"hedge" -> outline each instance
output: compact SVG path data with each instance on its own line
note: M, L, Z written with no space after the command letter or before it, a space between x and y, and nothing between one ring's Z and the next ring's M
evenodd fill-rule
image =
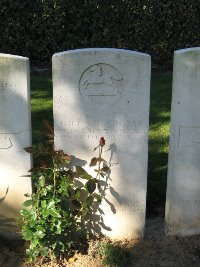
M200 46L200 0L180 0L176 1L170 0L84 0L0 0L0 29L1 33L0 44L0 52L16 54L29 57L36 64L45 64L50 62L53 53L70 49L90 47L108 47L123 48L145 52L152 54L154 59L159 63L165 66L169 65L172 61L173 51L182 48Z

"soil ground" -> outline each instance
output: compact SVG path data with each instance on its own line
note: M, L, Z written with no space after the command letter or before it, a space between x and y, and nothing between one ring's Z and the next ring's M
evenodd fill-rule
M128 242L121 243L121 247L126 247L130 250L132 257L132 262L130 266L131 267L196 267L200 266L200 236L186 237L166 237L164 234L164 222L162 217L155 217L147 220L146 233L144 240L132 240ZM40 267L38 266L47 267L63 267L67 266L72 267L102 267L103 265L101 259L98 255L95 241L91 242L89 248L88 252L86 255L78 253L72 258L76 261L69 263L66 258L59 262L54 261L48 262L38 262L31 265L25 263L24 246L22 242L17 242L7 243L1 240L0 243L0 267Z

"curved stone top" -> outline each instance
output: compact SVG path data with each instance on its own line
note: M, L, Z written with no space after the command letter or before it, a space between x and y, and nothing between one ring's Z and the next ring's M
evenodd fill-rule
M30 60L28 59L30 58L26 57L15 55L10 54L0 53L0 59L1 57L5 58L3 57L8 58L18 59L25 60Z
M199 51L200 53L200 47L192 47L194 48L189 48L177 50L173 53L177 54L181 54L183 53L192 52Z
M150 58L150 54L149 56L148 54L135 51L123 49L109 48L87 48L83 49L77 49L65 51L57 53L54 54L53 57L57 57L70 54L74 54L88 52L100 52L117 53L125 53L137 56L141 56Z

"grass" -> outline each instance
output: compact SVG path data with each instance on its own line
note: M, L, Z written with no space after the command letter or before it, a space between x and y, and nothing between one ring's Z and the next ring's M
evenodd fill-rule
M42 76L33 76L32 74L31 79L31 111L32 123L33 137L32 135L33 140L33 144L40 142L42 138L41 131L41 125L42 127L43 120L48 120L48 121L53 123L53 96L52 83L52 79L48 76L40 77Z
M168 153L169 131L171 100L171 95L172 73L152 73L151 92L150 117L149 146L149 154L148 177L147 213L151 214L156 212L159 210L164 208L166 185L167 169ZM45 119L53 123L53 111L52 88L52 84L51 75L42 77L40 76L31 76L31 99L32 117L33 139L33 144L42 141L41 129L42 121Z
M170 121L171 99L172 75L171 73L154 73L152 76L151 88L150 109L150 119L149 142L149 153L148 176L148 183L147 206L147 211L151 214L160 211L160 207L164 211L166 189L167 169L168 155L169 141Z

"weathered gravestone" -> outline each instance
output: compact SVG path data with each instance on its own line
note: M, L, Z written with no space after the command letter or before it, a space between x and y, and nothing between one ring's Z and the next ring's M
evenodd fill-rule
M171 118L171 124L170 147L168 169L168 171L166 205L166 234L171 235L180 235L184 236L196 234L200 234L200 48L193 48L189 49L185 49L174 52L173 88Z
M22 177L23 175L27 175L28 171L31 167L31 161L30 154L26 153L23 148L31 145L30 107L29 90L29 59L23 57L4 54L0 54L0 216L12 218L18 215L18 211L22 208L22 204L25 200L24 193L31 193L31 182L30 178Z
M111 165L111 173L109 182L110 188L106 192L106 197L112 205L103 202L102 207L105 226L110 227L112 231L102 230L103 233L113 238L131 238L137 236L142 236L144 232L146 201L147 169L148 145L149 110L150 78L150 56L145 54L126 50L114 49L84 49L60 53L53 55L54 114L55 138L55 147L73 155L82 160L86 160L88 164L91 158L96 155L93 150L98 144L100 137L104 137L106 141L106 146L109 150L102 155Z

